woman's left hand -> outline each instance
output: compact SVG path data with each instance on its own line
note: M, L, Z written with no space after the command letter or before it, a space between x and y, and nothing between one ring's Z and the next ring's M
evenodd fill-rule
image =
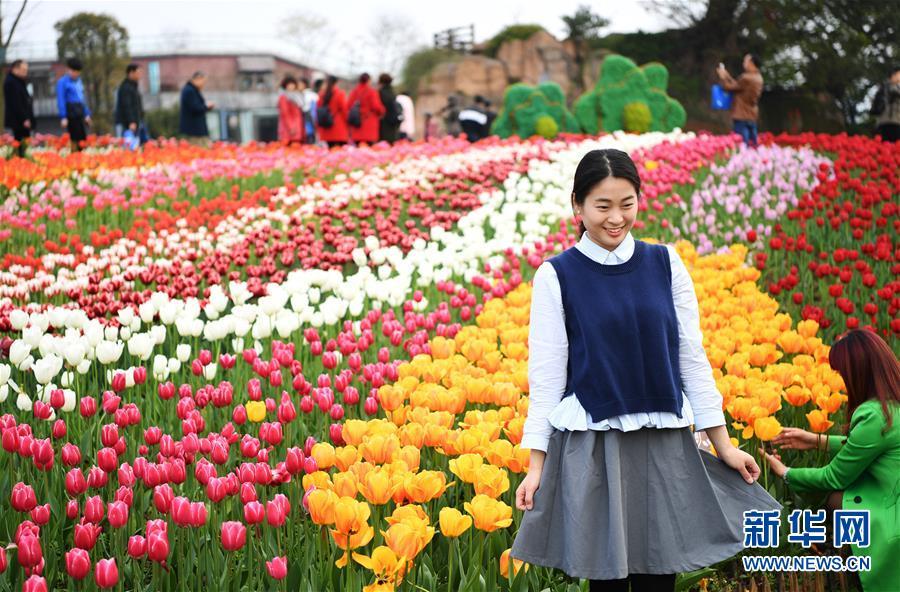
M766 452L763 448L759 448L760 454L764 456L768 462L773 473L777 476L782 478L786 472L788 467L780 460L780 455Z
M761 474L761 470L753 456L735 447L732 447L720 454L720 458L730 467L740 472L745 481L752 484Z

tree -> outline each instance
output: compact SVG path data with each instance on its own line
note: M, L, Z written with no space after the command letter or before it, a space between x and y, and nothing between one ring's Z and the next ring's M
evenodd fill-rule
M22 0L17 10L13 9L14 16L8 31L5 36L3 35L4 21L6 20L4 16L4 8L10 3L0 0L0 66L6 65L6 53L11 43L18 25L25 11L28 4L28 0Z
M58 33L57 50L59 60L64 61L72 57L78 57L83 63L82 77L84 81L86 97L92 110L95 129L100 133L112 130L112 117L114 109L114 89L119 80L118 74L124 74L124 68L129 59L128 42L128 32L116 19L108 15L83 12L56 23L55 27Z
M377 56L376 61L370 63L380 72L385 72L396 75L407 57L421 45L421 41L417 36L421 30L408 18L400 14L394 14L382 13L374 18L368 32L368 42L372 55ZM371 73L377 78L378 73Z
M335 32L326 18L313 13L304 12L287 17L281 24L279 28L279 34L296 45L298 55L303 64L312 68L321 69L325 67L322 63L329 49L334 49Z
M589 43L599 38L599 30L609 25L609 21L603 17L594 13L588 5L580 5L574 14L570 16L560 16L566 27L567 40L572 42L574 50L574 59L578 74L577 79L577 85L582 91L583 67Z

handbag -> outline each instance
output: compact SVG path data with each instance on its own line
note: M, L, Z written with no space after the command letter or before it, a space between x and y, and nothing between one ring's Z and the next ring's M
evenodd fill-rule
M733 93L726 91L720 84L713 84L711 91L711 104L713 109L718 110L729 110L731 107L733 99Z

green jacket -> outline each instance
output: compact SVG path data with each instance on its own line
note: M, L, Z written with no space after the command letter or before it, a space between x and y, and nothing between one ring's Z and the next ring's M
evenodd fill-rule
M828 450L833 455L829 464L821 468L791 468L786 476L786 483L799 492L843 490L842 507L846 509L867 509L870 514L870 547L861 549L852 544L853 555L871 556L871 570L858 572L865 592L897 592L900 588L900 476L900 405L888 404L892 415L892 426L885 431L887 422L879 400L868 400L857 408L851 419L851 426L847 436L828 436Z

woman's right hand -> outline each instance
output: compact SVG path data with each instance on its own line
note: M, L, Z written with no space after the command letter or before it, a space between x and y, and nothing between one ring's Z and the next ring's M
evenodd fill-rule
M540 481L541 475L540 471L529 470L525 477L517 489L516 494L516 507L520 510L531 510L533 506L533 497L540 485Z
M820 434L816 434L802 429L790 427L785 427L779 434L772 439L771 443L785 449L808 450L815 449L819 441L822 439Z

